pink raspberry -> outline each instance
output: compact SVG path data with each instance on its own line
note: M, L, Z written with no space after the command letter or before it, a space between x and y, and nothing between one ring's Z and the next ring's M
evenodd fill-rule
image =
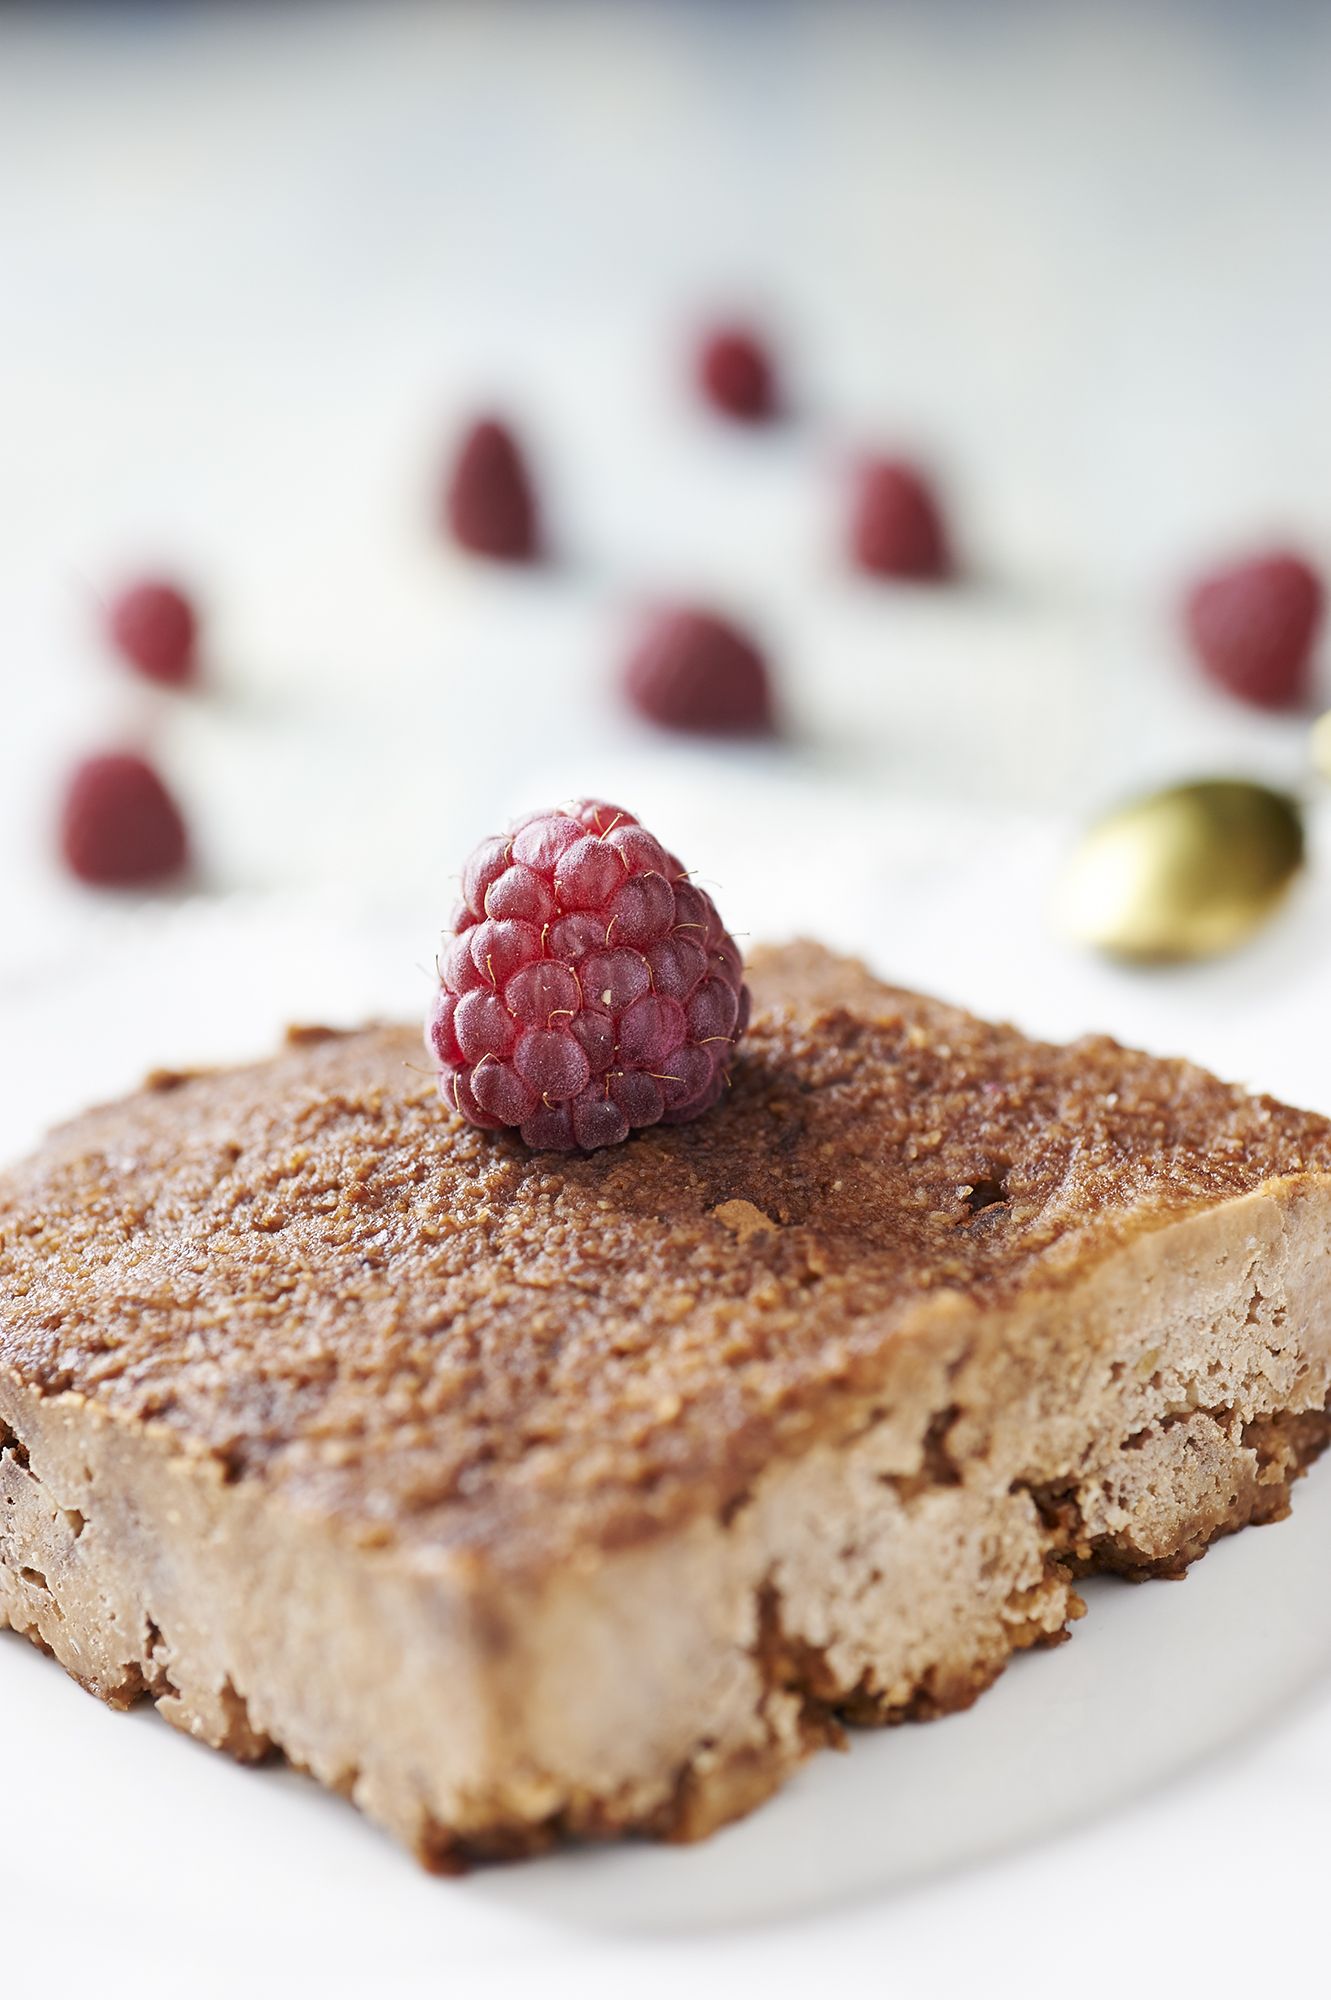
M156 771L140 755L126 752L91 756L77 766L67 783L60 819L60 848L68 868L79 879L95 886L145 886L175 876L186 863L188 845L184 822L178 806Z
M126 587L111 600L106 613L107 628L113 644L129 664L150 681L174 687L187 686L197 678L197 617L191 602L178 587L166 581L146 579Z
M703 398L720 413L739 422L759 423L772 419L779 411L775 369L770 351L758 332L740 324L714 327L704 335L698 347L695 360L696 379Z
M876 458L864 461L857 471L850 532L851 552L855 564L864 571L903 580L921 581L942 579L951 573L953 565L943 518L929 480L919 468L901 460Z
M1324 608L1324 587L1319 574L1297 555L1279 552L1232 564L1201 579L1188 594L1184 618L1195 650L1207 675L1226 691L1254 705L1275 709L1303 707L1310 694L1312 655Z
M585 801L533 814L475 848L463 869L463 901L439 959L440 983L425 1031L445 1104L482 1129L517 1127L528 1145L539 1150L593 1150L621 1142L634 1128L691 1121L715 1104L726 1084L734 1048L748 1021L749 1003L739 952L708 896L689 881L681 864L629 813L599 801Z
M444 500L445 519L456 541L468 551L495 559L518 562L535 560L539 554L538 513L533 485L525 459L512 431L501 421L489 417L476 421L464 437L450 473Z
M630 704L649 720L663 727L692 733L731 736L769 734L774 728L772 692L765 659L753 641L727 621L705 610L678 608L652 618L627 660L623 676L623 688Z

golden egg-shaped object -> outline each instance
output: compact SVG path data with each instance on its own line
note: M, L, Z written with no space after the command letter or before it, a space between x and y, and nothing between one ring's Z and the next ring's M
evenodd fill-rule
M1108 813L1087 832L1065 866L1055 896L1055 921L1067 937L1121 958L1146 961L1190 960L1219 954L1240 945L1269 918L1286 893L1306 858L1303 816L1297 799L1259 784L1240 780L1209 780L1182 784L1152 793Z

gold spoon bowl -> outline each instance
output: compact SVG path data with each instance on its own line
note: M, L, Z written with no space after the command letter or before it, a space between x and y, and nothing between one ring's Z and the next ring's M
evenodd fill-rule
M1303 812L1297 798L1251 781L1214 779L1183 784L1152 793L1111 811L1091 827L1065 865L1055 893L1055 921L1066 937L1122 959L1147 962L1186 961L1214 956L1242 944L1274 913L1305 862L1306 845ZM1331 757L1330 716L1314 739L1314 755Z

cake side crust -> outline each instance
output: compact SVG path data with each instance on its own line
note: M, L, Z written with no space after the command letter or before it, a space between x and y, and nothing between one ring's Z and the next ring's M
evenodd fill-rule
M148 1431L69 1396L42 1397L0 1373L0 1614L110 1702L152 1698L177 1725L248 1758L276 1747L361 1806L436 1868L629 1830L692 1839L756 1803L841 1725L939 1714L971 1702L1019 1648L1057 1641L1079 1610L1075 1578L1092 1569L1173 1575L1216 1536L1284 1512L1290 1483L1325 1441L1331 1378L1331 1180L1300 1176L1159 1229L1115 1252L1074 1287L1034 1288L1002 1314L943 1296L887 1355L880 1379L839 1442L820 1437L774 1461L727 1510L616 1553L588 1546L574 1564L520 1584L467 1559L332 1536L317 1516L177 1449L164 1426Z

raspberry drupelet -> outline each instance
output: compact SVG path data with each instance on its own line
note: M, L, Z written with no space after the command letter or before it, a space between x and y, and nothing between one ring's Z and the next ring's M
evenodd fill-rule
M437 1066L444 1103L482 1129L516 1128L533 1149L588 1151L623 1141L636 1127L687 1122L710 1110L725 1088L734 1048L748 1021L749 999L739 951L707 894L690 882L682 865L628 812L603 802L586 801L529 815L504 834L479 843L463 872L463 899L438 962L440 983L426 1026L426 1045Z

